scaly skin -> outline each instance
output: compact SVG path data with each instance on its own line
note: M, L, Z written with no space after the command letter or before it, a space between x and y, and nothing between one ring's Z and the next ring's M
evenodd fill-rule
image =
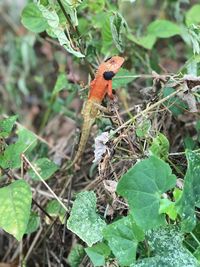
M90 90L89 94L88 99L84 105L82 112L83 118L83 123L81 136L79 144L78 150L72 162L67 169L68 169L78 162L84 152L91 128L97 116L99 110L98 105L101 105L102 101L107 94L111 99L113 98L112 89L112 79L116 73L117 73L124 61L124 58L118 56L114 56L100 64L100 65L97 71L94 79L90 85Z

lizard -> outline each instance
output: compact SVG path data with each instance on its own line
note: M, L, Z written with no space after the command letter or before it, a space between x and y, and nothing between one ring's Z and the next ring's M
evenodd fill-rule
M119 70L124 62L124 57L114 56L109 58L99 65L94 80L92 80L90 84L90 88L88 98L84 104L83 108L81 113L83 117L83 122L79 144L78 149L74 158L67 168L68 169L70 168L78 162L83 154L89 137L91 128L96 118L100 108L102 102L105 96L108 95L110 99L113 99L112 88L112 79Z

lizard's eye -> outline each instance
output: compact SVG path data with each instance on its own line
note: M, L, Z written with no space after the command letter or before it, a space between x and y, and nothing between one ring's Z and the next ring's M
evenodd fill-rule
M109 60L113 57L108 57L110 58L107 58L104 62L110 61Z
M112 79L115 75L116 74L112 71L105 71L103 74L104 79L107 80L112 80Z

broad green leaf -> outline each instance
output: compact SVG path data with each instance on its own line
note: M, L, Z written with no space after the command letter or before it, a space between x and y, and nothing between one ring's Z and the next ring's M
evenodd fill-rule
M102 243L97 243L99 244L96 244L91 247L85 248L85 250L87 254L92 262L94 266L94 267L99 266L104 266L105 264L106 259L110 254L110 249L106 244Z
M149 146L149 151L154 155L164 160L166 160L168 158L169 150L169 142L167 138L162 133L158 133L158 135L154 138L152 143L150 147Z
M82 245L78 244L76 244L71 250L68 256L67 261L69 263L70 267L79 267L82 260L85 255L84 247Z
M187 171L186 174L184 181L184 185L183 192L181 199L177 202L177 205L178 211L182 218L182 231L186 232L190 232L195 227L196 223L195 207L200 207L200 186L199 188L200 180L200 155L199 153L188 150L186 150L186 154L188 165Z
M138 263L130 266L131 267L190 267L188 266L195 267L199 267L200 265L196 259L182 244L183 237L176 227L172 226L169 226L164 228L164 227L148 232L147 236L147 240L153 251L155 256L151 257L138 261Z
M127 86L126 85L134 80L135 80L134 74L128 70L123 68L120 68L120 69L116 75L114 77L112 81L112 87L113 89L117 89L123 87Z
M135 37L134 35L130 34L128 34L127 38L134 42L138 45L144 47L146 49L147 49L151 50L156 42L157 38L154 35L150 34L146 35L142 37Z
M187 106L179 97L175 96L176 97L172 97L168 100L164 102L164 105L171 111L174 116L177 116L183 113L187 108ZM163 91L163 97L166 97L171 94L175 91L175 89L170 87L165 87Z
M185 20L186 20L186 24L187 26L191 26L192 24L196 24L196 25L200 24L200 4L195 4L197 5L193 5L186 13Z
M65 218L66 211L65 210L60 204L57 200L53 200L49 201L45 209L50 216L55 217L59 216L59 218L62 224L63 222L64 224Z
M159 19L152 22L151 22L147 28L148 35L152 35L159 38L167 38L171 37L175 35L179 35L181 32L180 27L176 24L170 21L166 20L159 20Z
M95 243L102 240L103 236L102 237L102 232L106 225L106 224L100 217L96 212L96 197L94 192L85 191L78 194L77 195L76 200L74 201L70 216L67 222L67 226L69 230L70 230L80 237L83 241L87 243L88 246L92 246Z
M10 116L10 117L6 119L0 120L0 137L8 137L11 132L15 122L17 118L17 116Z
M148 119L146 119L144 120L137 125L136 130L136 135L141 138L147 136L149 133L150 128L151 130L151 121Z
M26 230L26 234L30 234L34 232L39 228L40 224L40 217L37 213L33 212L31 212L28 223Z
M60 73L57 78L52 94L54 95L58 93L62 90L68 86L68 82L67 77L65 73Z
M37 171L44 180L46 180L50 178L58 169L58 166L53 162L47 158L41 158L32 163L32 164ZM40 180L40 179L34 171L33 169L29 169L29 171L28 172L32 179L41 181Z
M109 225L104 229L103 234L104 238L108 241L108 244L118 261L121 267L122 266L128 266L135 261L138 242L138 241L142 241L144 238L144 234L142 230L137 226L133 219L131 215L128 216L123 218Z
M30 3L26 5L22 12L21 18L22 17L21 21L24 26L31 31L38 33L43 32L48 26L47 22L46 21L38 7L37 4L33 3Z
M110 26L113 40L116 47L120 52L124 52L124 35L126 34L127 28L128 27L126 22L124 18L122 17L120 13L116 12L114 15L110 16Z
M21 240L23 236L26 231L29 219L31 206L32 195L30 187L24 180L15 181L9 185L4 187L0 189L0 227L4 229L7 232L14 236L17 240Z
M117 191L119 194L127 199L130 209L132 215L137 225L139 225L142 229L147 230L165 224L165 218L164 214L159 214L160 204L162 194L174 187L176 183L176 176L172 174L171 168L168 164L152 155L150 158L143 160L136 164L125 173L120 180L117 187Z

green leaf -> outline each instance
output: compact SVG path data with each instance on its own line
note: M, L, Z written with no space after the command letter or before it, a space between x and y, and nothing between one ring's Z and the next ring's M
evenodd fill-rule
M166 160L168 158L169 150L169 142L167 138L162 133L158 133L158 135L154 138L152 143L150 147L149 146L149 151L154 155L164 160Z
M40 4L38 4L38 7L42 14L49 26L52 32L57 38L61 46L62 46L70 53L77 57L84 57L84 55L80 52L73 49L70 42L65 33L64 30L59 23L59 18L57 14L54 10L50 11L49 9L44 6Z
M185 19L186 21L186 25L188 26L192 26L190 25L194 24L198 25L200 22L200 15L199 17L200 11L200 4L195 4L197 5L193 5L186 13Z
M44 180L46 180L50 178L58 169L58 167L55 163L51 161L47 158L41 158L32 163L32 164L37 171ZM30 169L28 172L32 179L41 181L40 180L40 179L34 171L33 169Z
M135 80L136 77L133 76L133 73L126 69L122 68L120 68L120 69L116 75L114 77L112 81L112 87L113 89L117 89L123 87L127 86L126 85L134 80Z
M72 249L69 254L67 260L68 264L69 262L70 267L79 267L82 260L85 255L84 247L82 245L78 244L76 244Z
M139 225L142 229L146 230L165 224L165 217L163 214L159 214L160 204L162 194L174 187L176 183L176 176L172 174L171 168L168 164L152 155L150 158L141 161L129 169L127 173L123 175L119 182L117 187L117 191L121 196L125 197L128 201L129 206L134 219L137 225Z
M186 174L184 181L184 185L182 197L180 199L177 203L177 205L178 211L182 218L182 231L187 232L191 232L193 228L194 228L196 224L195 207L200 207L200 186L199 188L200 180L200 154L197 154L199 153L188 150L186 150L186 154L188 165L188 166Z
M150 34L147 35L142 37L135 37L134 35L130 34L128 34L127 38L134 42L138 45L144 47L146 49L147 49L151 50L156 42L157 38L154 35Z
M103 234L104 238L108 241L108 244L118 261L121 267L122 266L127 266L134 262L136 257L136 253L138 242L138 241L142 241L144 239L144 235L143 231L139 228L133 220L132 216L130 215L128 216L123 218L109 225L104 229Z
M141 138L147 136L149 133L150 128L151 130L151 121L149 119L145 119L145 120L139 123L139 125L137 125L136 131L136 135Z
M113 40L116 47L120 52L124 52L124 42L123 38L126 32L128 26L125 20L120 13L116 12L113 16L110 16L110 26Z
M103 236L102 235L102 230L105 228L106 224L100 217L96 212L96 198L95 193L91 191L91 192L86 191L78 194L77 195L76 200L74 201L70 216L67 222L67 226L69 230L70 230L80 237L83 241L87 243L88 246L92 246L95 243L102 240Z
M30 3L26 5L22 12L21 18L22 17L21 21L24 26L31 31L38 33L43 32L48 26L47 22L46 21L38 7L37 4L33 3Z
M31 212L30 216L26 230L25 234L26 232L26 234L30 234L34 232L39 228L40 224L40 217L37 213L33 212Z
M24 180L15 181L9 185L4 187L0 189L0 227L4 229L7 232L14 236L17 240L21 240L23 236L26 231L29 219L31 206L32 195L30 187Z
M94 267L99 266L104 266L106 258L110 255L110 249L106 244L102 243L97 243L99 244L96 244L91 247L86 248L85 250L87 254L92 262L94 266Z
M175 202L169 201L171 200L164 198L166 199L161 199L159 212L160 214L162 213L166 213L169 217L170 219L175 220L177 216L177 210L175 204Z
M17 118L17 116L10 116L10 117L6 119L0 120L0 137L8 137L11 132Z
M175 96L176 97L172 97L168 100L164 102L164 104L172 113L175 116L181 115L187 108L187 106L179 97ZM170 87L165 87L163 91L163 97L166 97L171 94L175 91L175 89Z
M164 227L148 232L147 236L147 240L151 247L153 251L155 256L147 258L141 260L136 264L129 267L160 267L164 266L165 267L199 267L198 261L195 258L182 244L183 237L176 227L172 226L167 226L169 227Z
M64 224L65 218L66 211L65 210L60 204L57 200L52 200L50 201L49 201L46 208L45 209L50 216L55 217L59 216L59 218L62 224L63 222Z
M60 73L57 78L52 94L55 95L68 86L68 82L67 78L66 73Z
M148 35L152 35L159 38L167 38L171 37L175 35L179 35L181 32L180 27L176 24L170 21L166 20L156 20L152 22L151 22L147 28Z

